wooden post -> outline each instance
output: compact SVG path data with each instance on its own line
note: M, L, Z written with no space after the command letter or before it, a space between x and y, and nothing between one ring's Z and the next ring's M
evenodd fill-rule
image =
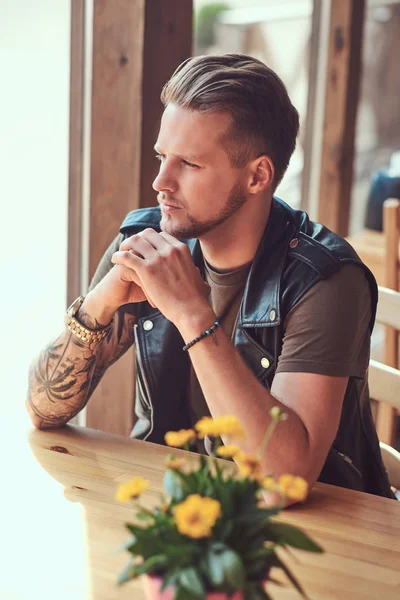
M84 71L84 32L85 0L71 0L71 39L70 62L70 116L69 139L69 182L68 215L68 254L67 277L67 305L69 306L80 293L81 253L82 189L83 136Z
M157 175L159 164L155 158L154 145L156 141L163 109L160 99L160 95L162 88L172 74L176 67L192 54L192 39L193 35L192 20L192 0L147 0L145 7L145 27L143 63L142 93L143 97L142 108L140 188L140 207L156 206L156 193L152 188L152 183Z
M331 229L344 237L348 234L351 194L352 188L355 128L361 76L361 55L365 5L365 0L332 0L329 39L329 48L325 103L324 131L319 199L319 207L318 220Z
M156 204L156 195L151 186L157 167L153 149L162 112L162 106L159 100L161 89L180 62L191 55L192 31L192 0L95 0L94 5L93 28L93 74L91 142L91 189L89 267L89 280L92 276L98 263L109 244L118 233L120 224L127 213L133 209ZM130 351L114 364L104 376L87 407L87 426L114 433L129 434L133 423L134 379L134 351Z

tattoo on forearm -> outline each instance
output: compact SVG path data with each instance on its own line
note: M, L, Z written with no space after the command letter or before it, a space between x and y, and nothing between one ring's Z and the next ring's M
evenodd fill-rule
M93 330L100 329L104 329L109 324L103 324L99 323L97 319L94 319L84 311L80 308L76 317L79 322L86 327Z
M71 333L66 331L51 345L42 352L30 369L27 402L31 410L41 422L42 427L57 427L65 424L79 412L86 404L107 368L117 360L133 343L133 327L135 320L133 316L120 310L115 313L112 325L105 338L100 343L93 346L88 346L82 342Z

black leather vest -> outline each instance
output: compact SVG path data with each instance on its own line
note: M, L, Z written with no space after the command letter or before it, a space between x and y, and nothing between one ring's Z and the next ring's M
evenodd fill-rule
M371 332L374 324L377 301L377 287L374 277L347 242L320 224L312 222L304 212L294 210L279 199L274 198L267 226L253 262L246 284L233 340L242 357L259 381L267 388L271 387L282 346L284 320L289 311L316 282L329 277L345 264L354 264L363 269L370 285L372 314L370 325ZM166 431L190 427L187 400L190 367L188 354L182 350L184 343L177 328L157 310L144 301L136 307L138 316L135 332L137 371L137 390L135 411L138 419L132 432L132 437L163 444ZM348 384L337 434L319 478L320 481L393 498L380 454L379 445L372 419L366 386L368 382L351 377ZM158 230L161 217L159 207L131 211L127 216L119 230L127 237L148 227ZM197 240L187 240L195 262L202 271L203 263L200 246Z

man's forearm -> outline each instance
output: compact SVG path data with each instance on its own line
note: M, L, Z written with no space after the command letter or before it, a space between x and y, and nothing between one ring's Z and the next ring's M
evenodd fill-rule
M280 423L271 441L265 456L261 457L264 471L277 473L288 472L306 477L309 451L308 435L303 423L296 413L278 400L261 384L247 366L236 349L220 327L216 332L217 345L210 336L195 344L190 351L191 360L212 416L231 414L239 419L247 431L247 441L244 447L247 452L256 453L260 446L270 421L269 410L274 406L278 406L288 414L288 419ZM180 326L180 330L186 343L198 335L200 330L207 329L214 318L211 312L209 317L203 322L192 321Z
M87 344L82 342L68 330L64 331L56 341L45 349L34 362L30 368L28 392L26 405L32 421L37 428L53 428L63 426L85 406L94 390L107 368L117 360L133 344L133 329L134 317L118 309L114 316L111 328L106 337L98 344ZM92 325L85 316L78 315L86 326Z

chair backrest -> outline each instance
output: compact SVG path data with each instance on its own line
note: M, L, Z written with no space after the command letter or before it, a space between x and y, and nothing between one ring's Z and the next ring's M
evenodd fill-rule
M380 440L390 445L394 444L396 421L396 412L392 409L400 409L400 371L396 368L398 364L398 333L400 329L400 292L390 289L379 287L378 303L376 320L388 328L386 334L393 333L391 337L385 339L385 364L372 360L370 361L369 374L369 383L370 397L382 403L378 405L376 424L377 433Z
M400 291L400 277L399 273L400 261L400 200L396 199L389 199L384 202L383 209L384 254L384 284L387 288Z
M380 442L380 448L382 456L383 461L386 469L388 473L389 480L391 485L398 492L395 492L397 498L400 500L399 489L400 491L400 453L389 445Z

